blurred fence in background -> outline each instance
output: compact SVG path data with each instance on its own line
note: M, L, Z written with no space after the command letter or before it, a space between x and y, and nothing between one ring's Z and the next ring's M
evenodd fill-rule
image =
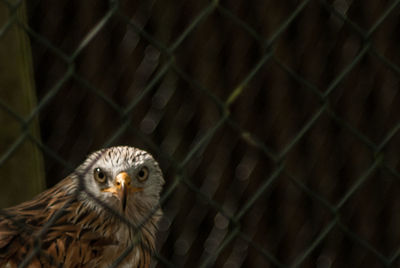
M33 0L28 2L29 27L14 20L9 24L17 24L29 34L32 48L42 143L38 144L44 155L48 187L52 186L68 174L89 152L105 146L125 144L149 150L160 162L167 181L162 207L165 213L158 236L159 254L165 262L155 259L156 267L396 267L400 267L400 161L400 89L400 1L366 0L304 1L123 1ZM8 6L11 11L21 3L2 0L0 4ZM0 117L8 113L7 109L0 109ZM8 25L0 25L3 33ZM10 148L1 148L2 155Z

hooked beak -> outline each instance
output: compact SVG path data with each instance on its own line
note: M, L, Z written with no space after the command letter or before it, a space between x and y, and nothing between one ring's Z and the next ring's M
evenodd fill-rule
M143 190L143 188L135 187L131 186L131 177L126 173L128 172L120 172L116 177L114 181L114 186L103 190L105 192L110 192L117 196L117 197L120 201L122 206L122 211L125 211L127 202L128 195L131 193L138 192Z

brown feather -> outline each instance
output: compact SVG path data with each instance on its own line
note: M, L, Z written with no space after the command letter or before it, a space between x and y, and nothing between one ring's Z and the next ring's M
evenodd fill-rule
M145 152L132 147L113 147L93 153L82 165L83 169L66 178L55 186L40 194L32 200L10 208L0 211L0 267L15 267L25 262L29 268L44 267L101 267L108 266L115 261L122 255L126 255L120 263L126 266L145 268L149 267L152 253L155 249L155 240L156 224L163 213L159 209L141 226L140 230L133 228L89 198L88 193L79 191L80 180L76 174L86 173L93 166L87 166L104 154L104 162L112 163L113 167L119 163L125 162L130 164L146 160L153 168L154 175L157 180L152 189L153 193L145 198L139 197L127 207L129 221L140 223L147 218L147 214L151 211L158 201L159 192L164 181L158 165L150 155ZM128 253L125 249L131 249Z
M66 194L66 190L60 190L67 185L74 183L71 178L67 178L54 187L44 192L31 201L26 202L3 211L0 217L0 266L4 266L8 263L18 264L22 262L29 252L35 248L35 237L38 237L41 242L40 252L31 261L29 267L47 267L55 265L61 265L65 267L84 267L96 263L97 259L101 259L103 247L118 244L110 237L105 237L94 230L95 221L101 221L103 226L111 225L112 220L109 216L107 221L104 213L99 215L93 211L87 211L89 208L82 208L82 203L75 197L71 194ZM38 236L42 229L51 218L62 209L63 210L60 216L53 222L40 238ZM82 215L86 215L86 217L77 222L76 218ZM80 206L81 214L75 214L75 210Z

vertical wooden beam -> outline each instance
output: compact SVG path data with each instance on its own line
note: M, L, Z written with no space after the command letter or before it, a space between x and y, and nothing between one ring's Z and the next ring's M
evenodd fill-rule
M26 132L40 140L38 119L37 116L25 127L5 109L0 107L0 207L3 208L31 198L37 194L45 188L45 183L44 166L42 154L39 149L28 137L21 139ZM8 107L16 114L23 118L27 118L35 108L36 102L31 50L29 38L23 28L18 25L15 20L26 25L27 24L26 7L25 2L22 2L13 14L8 6L2 1L0 4L0 102ZM13 24L7 24L14 19Z

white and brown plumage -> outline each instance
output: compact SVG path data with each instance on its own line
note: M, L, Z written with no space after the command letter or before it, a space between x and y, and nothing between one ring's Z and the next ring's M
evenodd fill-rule
M42 193L32 200L2 211L0 215L0 267L16 267L24 262L29 267L108 267L119 260L119 267L149 267L151 255L155 248L156 225L162 214L159 204L159 197L164 181L161 171L157 163L149 153L132 147L110 147L93 153L69 176L53 187ZM117 215L124 215L125 220Z

